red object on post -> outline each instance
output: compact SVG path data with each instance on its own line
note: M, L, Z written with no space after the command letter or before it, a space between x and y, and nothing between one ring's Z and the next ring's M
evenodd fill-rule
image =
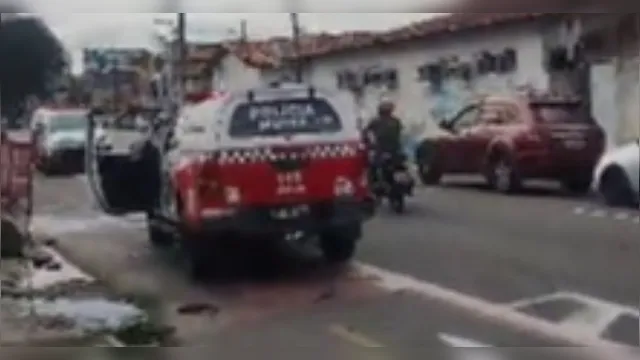
M2 212L8 214L17 222L16 226L26 234L29 230L30 221L33 213L33 180L35 152L35 148L34 136L31 134L28 139L13 139L4 132L2 132L0 143L0 188Z

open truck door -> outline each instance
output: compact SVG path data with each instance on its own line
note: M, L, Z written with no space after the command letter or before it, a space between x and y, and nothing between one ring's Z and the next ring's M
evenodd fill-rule
M121 118L92 111L89 116L89 124L87 128L86 159L85 168L89 186L101 210L111 215L122 215L135 212L148 212L152 207L157 196L160 164L160 154L151 140L150 131L143 132L135 121L121 121Z

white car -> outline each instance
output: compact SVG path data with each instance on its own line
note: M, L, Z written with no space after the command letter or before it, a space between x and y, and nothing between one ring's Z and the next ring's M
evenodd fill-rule
M52 109L42 108L34 112L31 123L31 127L35 134L37 145L37 167L45 173L51 173L71 169L81 169L83 165L87 123L87 110L75 108Z
M640 138L630 143L605 153L599 162L595 170L594 175L593 190L599 194L609 206L623 206L638 207L640 203Z

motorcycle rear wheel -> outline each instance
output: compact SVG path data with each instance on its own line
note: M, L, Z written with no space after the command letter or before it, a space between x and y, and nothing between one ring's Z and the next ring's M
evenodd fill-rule
M406 205L404 196L393 196L389 198L389 203L391 208L395 213L400 214L404 213L406 209Z

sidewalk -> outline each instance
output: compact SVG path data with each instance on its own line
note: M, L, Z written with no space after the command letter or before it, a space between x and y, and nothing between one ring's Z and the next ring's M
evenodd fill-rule
M93 333L102 333L102 328L110 328L116 322L121 320L119 316L136 316L142 313L138 310L125 304L110 301L106 297L106 290L102 288L92 279L48 249L32 253L30 260L16 260L2 259L0 270L0 279L2 283L2 295L0 299L0 323L2 327L0 334L0 347L89 347L107 344L104 335L89 335ZM39 262L37 269L32 265Z

